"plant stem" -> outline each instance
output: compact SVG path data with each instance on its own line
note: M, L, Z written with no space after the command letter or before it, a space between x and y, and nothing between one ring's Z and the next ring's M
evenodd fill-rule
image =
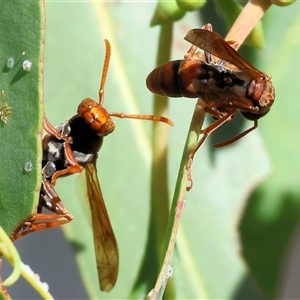
M233 25L226 36L226 40L231 40L237 42L239 46L241 45L257 23L262 17L267 10L271 5L272 3L268 1L252 0L247 3Z
M191 122L188 134L184 148L181 162L179 170L171 209L165 238L164 251L165 257L155 286L153 290L149 295L150 299L161 299L167 281L173 253L176 241L176 238L181 215L185 200L187 189L190 184L189 181L189 177L186 171L189 158L189 154L195 147L198 141L199 135L199 131L202 126L205 117L205 113L202 108L197 102Z

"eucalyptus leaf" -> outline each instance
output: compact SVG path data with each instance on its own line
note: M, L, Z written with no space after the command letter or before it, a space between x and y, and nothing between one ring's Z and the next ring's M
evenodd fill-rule
M272 7L264 20L266 39L266 49L260 53L261 66L268 74L272 75L276 93L276 100L270 112L260 123L260 129L267 150L273 166L272 173L269 179L253 193L246 209L244 218L241 223L242 240L244 248L244 255L257 281L267 294L269 298L275 298L281 287L282 272L285 259L288 254L293 235L300 221L299 159L298 150L300 146L298 109L299 103L299 86L298 82L300 66L300 62L297 58L300 49L298 32L300 27L299 2L286 9ZM275 18L280 18L283 25L275 28L271 25ZM278 43L275 37L279 37L282 42Z
M39 194L41 173L41 148L39 136L41 131L42 115L43 78L42 74L43 68L44 34L44 12L43 1L30 1L25 5L20 1L5 1L1 3L0 18L0 58L1 64L0 87L1 92L0 103L5 104L10 108L10 114L6 114L7 119L6 123L0 120L0 135L1 139L0 156L1 171L0 176L0 224L8 234L12 233L13 229L23 220L33 213L36 209Z

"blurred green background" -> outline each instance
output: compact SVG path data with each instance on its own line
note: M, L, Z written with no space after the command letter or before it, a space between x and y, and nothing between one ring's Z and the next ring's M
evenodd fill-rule
M243 299L284 297L283 263L287 259L300 214L298 167L300 163L298 152L300 141L297 103L299 90L300 10L299 2L287 7L271 7L263 19L265 46L264 50L242 49L251 63L273 77L273 82L276 89L276 100L269 114L260 120L258 129L234 144L222 149L212 149L212 143L222 141L253 124L238 117L230 124L226 124L205 143L196 156L193 167L194 188L187 196L172 266L176 298L195 299ZM156 6L155 2L68 2L52 1L46 3L45 110L52 124L58 124L75 114L79 102L86 97L97 98L104 55L104 38L108 39L112 46L111 63L105 89L105 106L107 110L128 113L152 113L152 96L145 86L145 78L154 67L158 42L159 26L150 28L149 24ZM99 154L98 167L100 182L108 210L118 242L120 254L120 270L116 288L109 294L99 294L92 240L92 233L75 194L76 175L58 181L56 190L74 218L71 224L64 226L64 230L78 251L77 259L81 267L86 267L83 277L91 299L116 299L127 298L137 277L145 249L150 208L149 188L151 155L150 151L151 123L132 120L115 119L116 131L106 138ZM60 232L53 230L55 233L42 232L17 242L17 246L30 252L33 260L42 259L34 268L50 286L50 291L56 299L70 299L75 285L83 290L79 280L70 277L77 272L64 263L64 247L71 247L61 240ZM169 188L172 195L186 135L195 103L193 99L170 99L170 117L176 125L170 129L169 164ZM183 38L189 29L201 26L208 21L214 25L214 30L224 35L228 30L221 11L216 11L211 1L202 11L187 13L174 27L172 59L180 59L190 46ZM52 282L60 273L65 275L62 279ZM22 249L21 255L25 263L29 263ZM263 181L259 187L246 202L252 191ZM45 270L43 275L39 269L42 264ZM242 236L238 235L241 227ZM246 262L251 266L249 271Z

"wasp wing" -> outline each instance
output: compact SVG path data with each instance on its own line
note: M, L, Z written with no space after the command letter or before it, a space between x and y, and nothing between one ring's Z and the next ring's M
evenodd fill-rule
M86 180L86 195L89 201L91 213L94 242L98 273L100 288L102 291L109 292L114 286L117 278L119 265L119 257L116 239L113 231L105 205L99 182L97 174L97 170L94 162L86 164L80 178L83 174Z
M246 60L237 52L218 34L214 32L208 30L202 29L191 29L187 34L184 39L196 46L202 49L227 62L236 66L241 70L245 72L254 77L261 77L265 75L253 66Z

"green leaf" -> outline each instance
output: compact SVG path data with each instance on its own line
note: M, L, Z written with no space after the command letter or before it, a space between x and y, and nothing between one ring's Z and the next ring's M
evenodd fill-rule
M262 69L272 76L276 94L276 100L269 114L261 120L259 127L266 147L273 165L272 173L269 179L252 194L241 224L242 240L245 249L244 254L258 282L270 298L275 298L280 288L284 261L289 253L289 248L300 218L299 177L299 149L300 145L299 132L299 89L300 63L297 58L300 48L299 30L300 26L300 16L296 4L289 8L283 9L271 9L264 22L267 44L266 48L260 55ZM284 25L274 28L272 24L275 18L279 18ZM282 42L278 43L279 36Z
M10 107L11 112L7 117L7 123L0 121L0 135L1 139L0 156L1 171L0 176L0 224L9 235L17 224L35 211L38 200L41 179L41 148L39 134L41 130L42 88L43 80L42 76L43 66L44 32L44 14L43 1L31 1L26 4L22 1L5 1L1 4L0 19L0 34L1 38L0 47L1 74L0 79L0 90L3 91L0 97L0 102L5 103ZM30 71L25 71L22 64L27 60L32 63Z

